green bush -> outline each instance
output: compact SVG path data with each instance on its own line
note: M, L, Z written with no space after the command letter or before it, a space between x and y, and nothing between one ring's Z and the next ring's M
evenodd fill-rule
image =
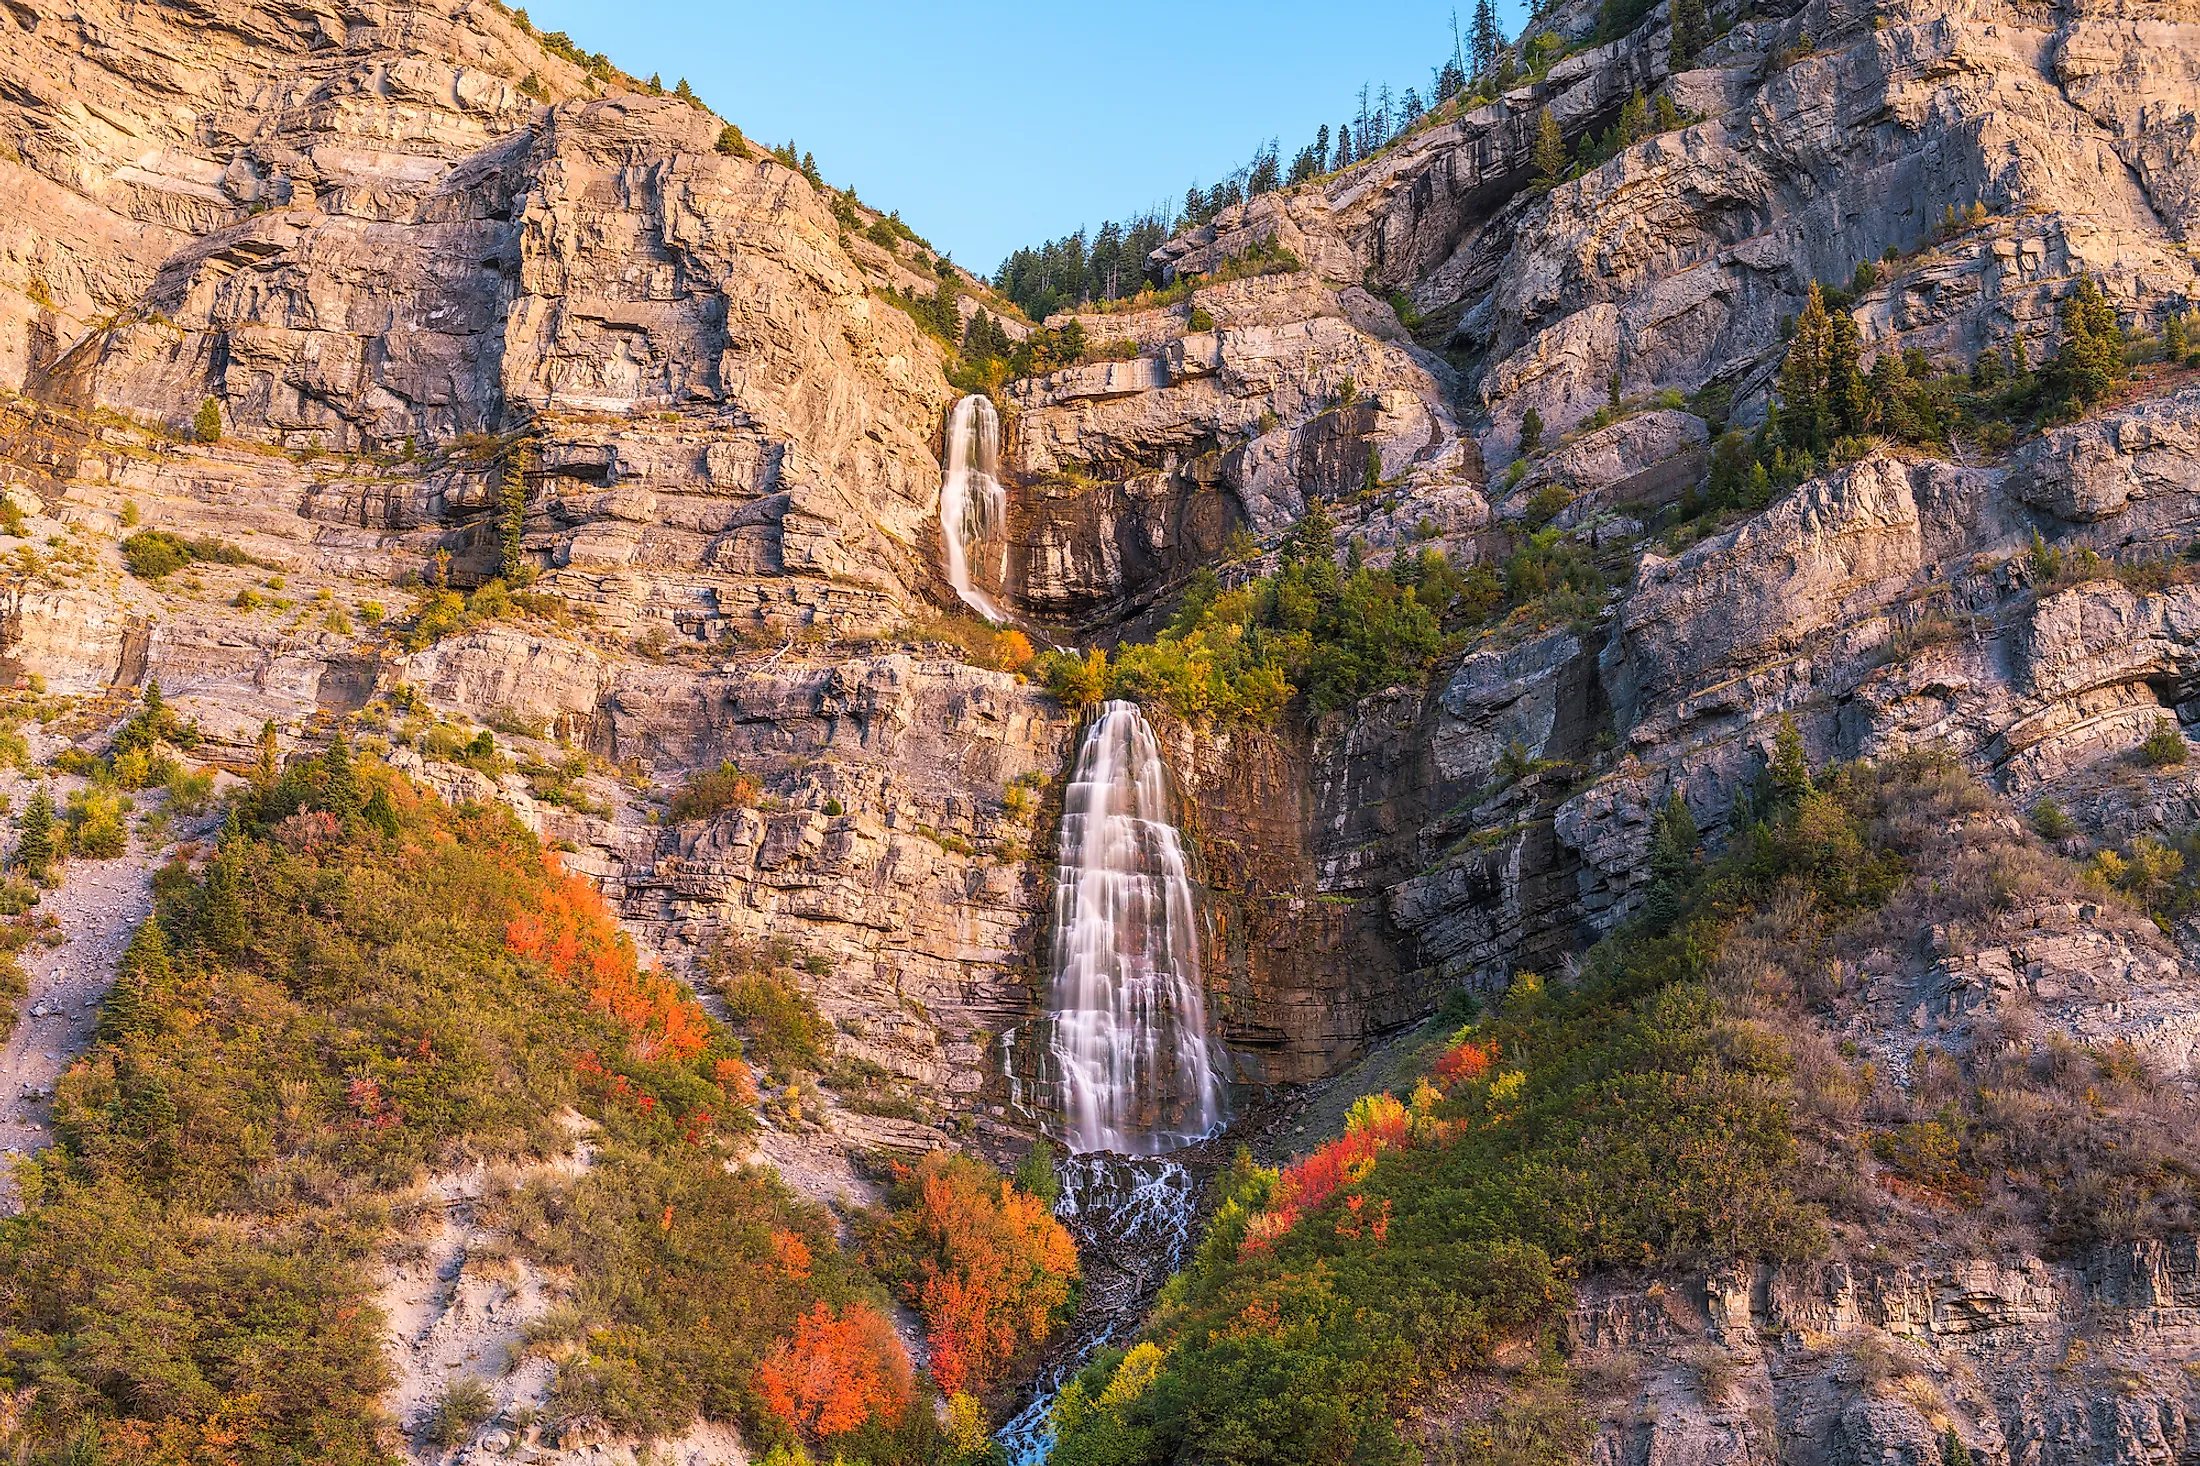
M2188 744L2175 722L2168 718L2160 718L2139 750L2141 761L2150 767L2164 767L2185 763L2189 752Z
M716 768L692 774L670 802L667 818L676 823L713 818L730 810L754 807L761 792L761 780L744 772L729 760L724 760Z
M731 978L720 987L729 1017L748 1039L750 1051L781 1076L799 1070L822 1070L833 1043L833 1029L817 1007L788 974L775 971L757 971Z
M193 434L196 440L203 444L213 444L222 438L222 425L219 401L211 396L203 399L194 416L193 423Z
M495 1399L486 1383L474 1376L462 1376L448 1382L434 1404L422 1431L423 1439L439 1449L446 1450L470 1440L475 1431L491 1417L495 1410Z
M265 564L234 545L209 537L188 539L160 530L140 530L120 542L125 564L130 573L142 579L157 580L195 561L228 565Z

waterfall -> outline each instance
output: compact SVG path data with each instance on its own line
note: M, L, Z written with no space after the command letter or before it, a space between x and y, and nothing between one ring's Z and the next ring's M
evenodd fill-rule
M946 468L940 491L939 513L947 579L963 602L991 623L1007 621L1007 613L971 580L969 548L998 534L1006 521L1006 493L998 477L999 420L991 401L982 394L971 394L957 402L951 413L946 434Z
M1033 1399L996 1434L1014 1466L1043 1466L1053 1444L1050 1415L1059 1393L1100 1349L1134 1331L1162 1284L1181 1267L1194 1238L1199 1186L1181 1160L1074 1154L1060 1164L1062 1192L1054 1211L1076 1237L1086 1274L1075 1344L1051 1359L1034 1382Z
M1055 1006L1051 1049L1071 1151L1150 1155L1175 1148L1214 1131L1224 1113L1222 1067L1206 1027L1199 959L1198 908L1182 838L1170 818L1166 767L1153 732L1133 703L1113 700L1102 705L1087 726L1063 804L1054 913L1053 961Z

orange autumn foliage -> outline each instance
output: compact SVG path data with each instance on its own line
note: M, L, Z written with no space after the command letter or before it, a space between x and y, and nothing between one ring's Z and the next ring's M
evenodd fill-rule
M915 1202L897 1218L900 1241L915 1261L904 1277L904 1292L924 1316L932 1355L931 1372L944 1393L979 1392L998 1380L1023 1345L1048 1339L1080 1273L1074 1242L1042 1200L1019 1191L980 1162L937 1151L920 1162L912 1181Z
M1262 1252L1340 1190L1366 1178L1383 1150L1408 1145L1412 1138L1412 1115L1394 1097L1382 1094L1363 1097L1355 1106L1345 1134L1286 1166L1281 1172L1268 1208L1251 1219L1239 1248L1241 1257Z
M690 994L676 982L638 967L632 945L620 932L600 894L587 881L564 871L554 852L544 855L550 880L533 909L514 916L506 927L506 945L517 956L543 962L555 978L585 985L591 1005L629 1030L637 1056L646 1060L686 1061L701 1053L709 1041L708 1021Z
M873 1418L890 1419L903 1413L913 1397L913 1378L907 1356L887 1320L873 1306L858 1302L846 1305L837 1319L823 1302L797 1319L793 1338L775 1340L758 1369L757 1386L769 1409L790 1425L814 1437L829 1437L855 1430Z
M1433 1069L1433 1076L1439 1086L1446 1089L1461 1081L1479 1081L1488 1075L1492 1060L1492 1051L1470 1040L1464 1040L1447 1050L1437 1061Z
M792 1280L806 1279L810 1275L812 1260L810 1248L804 1239L791 1231L774 1230L771 1235L776 1262L785 1276Z

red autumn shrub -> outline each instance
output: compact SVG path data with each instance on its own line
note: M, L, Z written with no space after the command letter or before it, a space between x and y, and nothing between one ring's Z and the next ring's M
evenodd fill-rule
M1079 1269L1074 1243L1043 1201L1019 1190L979 1160L938 1151L926 1157L900 1185L896 1213L872 1247L881 1270L894 1278L924 1317L931 1351L931 1373L944 1393L979 1392L998 1381L1023 1346L1045 1342L1070 1299Z
M758 1368L756 1384L770 1410L795 1428L814 1437L829 1437L855 1430L874 1418L889 1420L903 1413L913 1397L913 1380L906 1354L887 1320L875 1308L860 1302L847 1304L837 1319L822 1301L797 1320L793 1338L774 1341Z
M1283 1168L1268 1207L1250 1220L1239 1252L1244 1257L1263 1251L1294 1226L1302 1216L1318 1208L1340 1190L1364 1179L1383 1150L1408 1144L1412 1136L1412 1116L1399 1101L1387 1094L1363 1096L1352 1108L1344 1134Z
M532 909L513 917L506 927L507 948L519 956L543 962L555 978L585 984L591 1005L628 1029L638 1058L683 1062L701 1053L709 1041L709 1023L691 994L677 982L639 968L631 942L620 932L601 896L585 879L564 872L553 852L544 857L551 879Z
M1435 1063L1433 1075L1438 1085L1447 1090L1456 1083L1477 1081L1486 1077L1491 1067L1492 1057L1490 1050L1467 1039L1451 1047Z

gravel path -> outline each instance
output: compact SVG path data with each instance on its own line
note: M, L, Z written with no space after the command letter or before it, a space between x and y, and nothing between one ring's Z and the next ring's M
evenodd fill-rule
M134 929L150 911L155 852L145 851L133 836L129 855L105 861L72 860L63 868L64 884L44 895L37 909L58 919L65 940L57 948L34 943L21 953L30 987L12 1031L0 1047L0 1163L41 1150L52 1142L50 1099L57 1078L89 1047L103 1000ZM12 1177L0 1170L0 1217L17 1210Z

